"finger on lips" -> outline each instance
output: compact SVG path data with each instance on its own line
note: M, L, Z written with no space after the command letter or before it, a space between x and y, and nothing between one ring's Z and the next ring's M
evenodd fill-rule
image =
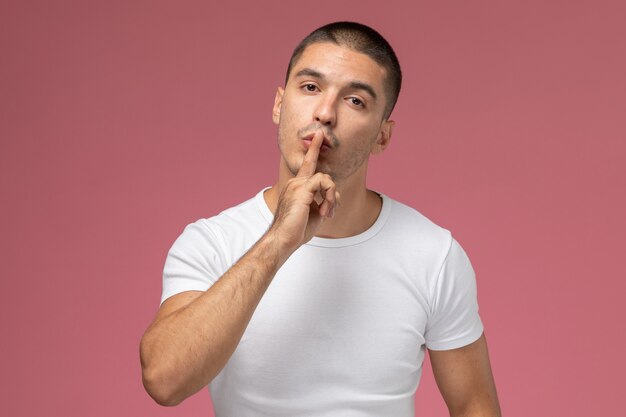
M305 155L302 165L299 170L297 176L310 176L314 174L316 169L317 162L319 154L323 141L324 136L321 130L317 130L312 138L311 143Z
M309 177L306 181L308 191L314 193L319 192L324 201L319 205L319 213L326 218L332 218L334 215L335 207L338 203L339 194L331 177L326 174L315 172L320 151L324 138L323 130L317 130L312 138L311 143L306 153L302 164L298 172L297 177Z

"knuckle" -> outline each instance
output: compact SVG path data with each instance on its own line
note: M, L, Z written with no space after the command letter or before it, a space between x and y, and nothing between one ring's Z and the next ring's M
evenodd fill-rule
M330 178L331 177L327 174L322 172L319 172L316 174L320 180L324 180L324 181Z

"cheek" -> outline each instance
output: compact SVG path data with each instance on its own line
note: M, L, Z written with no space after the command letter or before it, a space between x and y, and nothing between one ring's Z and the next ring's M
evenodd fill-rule
M362 129L353 133L350 138L350 144L346 141L344 145L346 162L351 165L360 165L369 157L372 146L375 143L377 136L375 136L371 129Z
M293 111L293 107L286 104L283 104L281 111L281 114L279 124L279 130L285 132L294 131L297 127L297 112Z
M357 131L355 138L358 144L355 148L360 153L365 153L369 154L369 152L376 141L377 140L379 131L377 126L373 125L367 125Z
M286 106L283 106L280 117L278 125L279 140L284 140L285 136L289 131L292 124L292 118Z
M286 97L282 104L281 115L284 117L286 122L291 123L296 123L299 128L303 128L312 122L313 116L317 103L317 99L314 97L300 96L295 94Z

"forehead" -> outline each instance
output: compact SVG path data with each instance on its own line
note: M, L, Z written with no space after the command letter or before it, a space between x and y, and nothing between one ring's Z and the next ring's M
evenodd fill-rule
M318 42L307 46L291 70L289 79L294 78L299 71L305 68L312 69L321 73L326 77L335 81L350 83L356 81L368 83L381 95L384 93L384 83L386 75L385 69L367 55L344 46L328 42Z

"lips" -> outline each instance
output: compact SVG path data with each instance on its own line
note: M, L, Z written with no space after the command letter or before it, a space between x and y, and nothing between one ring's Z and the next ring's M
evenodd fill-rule
M325 151L332 148L332 146L329 140L326 136L324 136L322 145L320 149L320 151ZM314 135L314 133L308 135L303 138L302 139L306 149L308 149L310 146L312 142Z
M308 150L311 145L312 141L311 139L305 138L302 141L303 146L305 151ZM325 153L331 149L326 143L323 143L320 148L320 153Z

